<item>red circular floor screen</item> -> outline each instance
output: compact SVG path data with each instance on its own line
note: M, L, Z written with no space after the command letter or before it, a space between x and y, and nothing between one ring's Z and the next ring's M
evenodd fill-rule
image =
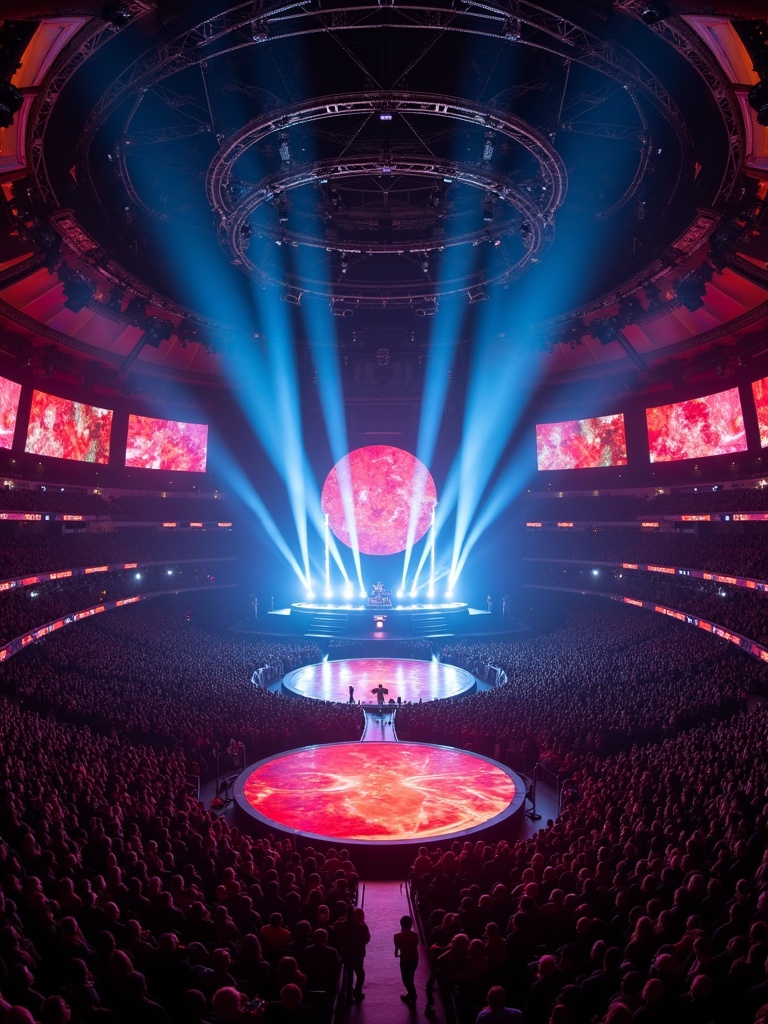
M488 825L492 819L507 815L518 790L512 777L502 766L483 757L456 749L419 743L359 742L305 747L259 763L242 781L242 798L248 809L278 829L339 841L415 841L447 836Z
M354 450L339 461L326 478L321 495L322 511L328 514L330 527L335 536L348 546L353 546L345 505L353 507L358 549L364 554L379 555L395 554L406 549L412 508L416 517L414 543L421 539L430 527L433 508L437 502L434 480L424 464L409 452L392 446L376 445Z

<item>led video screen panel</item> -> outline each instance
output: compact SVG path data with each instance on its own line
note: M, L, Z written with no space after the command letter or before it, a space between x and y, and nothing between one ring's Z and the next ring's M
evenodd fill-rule
M725 391L678 403L646 409L647 427L651 462L675 461L735 453L747 450L747 444L738 387Z
M586 419L536 425L537 465L539 470L555 470L597 468L612 466L623 466L627 464L625 427L623 413Z
M26 440L25 451L32 454L78 461L105 464L109 461L109 452L113 412L108 410L58 397L39 391L34 391Z
M406 549L412 516L416 525L412 543L418 542L427 532L431 524L432 511L437 502L435 483L426 466L408 451L385 445L373 445L354 450L340 460L326 477L321 496L322 511L328 514L330 527L336 537L346 545L354 546L353 529L360 552L373 555L390 555ZM347 506L353 510L353 515L348 517ZM351 528L348 518L353 518Z
M208 424L191 423L146 417L132 414L129 416L125 467L186 472L205 472L207 463Z
M12 447L18 407L21 390L21 385L7 379L0 377L0 447L9 449Z
M753 396L757 414L761 447L768 447L768 377L752 382Z

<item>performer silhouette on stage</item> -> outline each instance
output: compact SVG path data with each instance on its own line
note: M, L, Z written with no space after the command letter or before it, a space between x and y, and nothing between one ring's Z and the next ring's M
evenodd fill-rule
M372 689L372 693L376 694L377 698L377 703L379 706L383 706L385 702L384 698L388 693L388 689L384 688L382 684L379 684L378 686Z
M354 687L353 685L349 685L349 701L347 701L351 704L354 704Z

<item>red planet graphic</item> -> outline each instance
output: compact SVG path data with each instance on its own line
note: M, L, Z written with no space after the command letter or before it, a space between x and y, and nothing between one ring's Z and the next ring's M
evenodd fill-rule
M438 503L434 481L424 464L409 452L392 446L374 445L357 449L342 458L330 472L324 484L321 497L321 508L329 517L329 525L334 535L346 545L352 546L342 494L348 492L351 496L359 550L364 554L379 555L395 554L406 549L412 507L416 509L414 544L423 537L430 527L433 507Z

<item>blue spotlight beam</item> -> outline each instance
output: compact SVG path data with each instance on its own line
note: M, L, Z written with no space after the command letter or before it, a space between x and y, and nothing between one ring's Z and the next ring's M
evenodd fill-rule
M344 413L344 400L333 319L326 303L310 299L302 310L312 358L317 374L318 391L326 430L334 462L338 464L348 452L348 438ZM362 571L356 525L353 488L347 464L343 463L338 472L339 486L355 569L360 589L362 589Z

